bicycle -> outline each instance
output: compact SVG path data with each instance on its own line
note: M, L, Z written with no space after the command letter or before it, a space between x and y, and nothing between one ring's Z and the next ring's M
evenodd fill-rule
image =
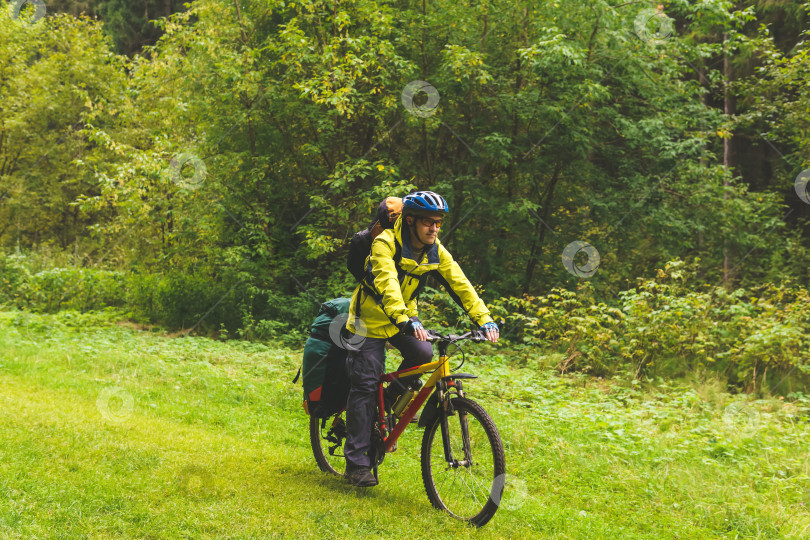
M449 346L467 340L475 342L487 341L482 332L474 331L459 335L443 335L430 330L428 341L438 343L439 360L403 370L382 374L378 383L376 419L372 428L371 459L375 478L387 452L391 452L399 437L425 402L429 402L419 421L425 427L421 447L421 472L428 499L435 508L446 511L454 517L481 527L495 515L502 498L505 480L505 460L502 442L496 426L484 408L464 395L462 380L478 377L464 373L451 373L447 351ZM310 438L315 460L322 471L341 476L346 466L342 451L346 435L345 409L330 417L324 418L310 417ZM384 402L384 386L398 378L428 372L432 374L400 415L396 418ZM459 369L464 362L462 350L462 361L455 369Z

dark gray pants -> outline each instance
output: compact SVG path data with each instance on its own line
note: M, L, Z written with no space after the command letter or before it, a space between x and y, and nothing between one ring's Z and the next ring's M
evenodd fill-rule
M387 340L400 351L403 357L399 370L430 362L433 355L431 342L421 342L414 337L398 334L390 338L375 338L367 337L358 345L349 350L347 361L347 368L351 386L346 410L347 430L348 434L344 446L344 453L348 466L359 467L372 467L368 452L371 442L371 430L376 410L377 389L380 375L384 372L385 344ZM406 384L417 377L400 380Z

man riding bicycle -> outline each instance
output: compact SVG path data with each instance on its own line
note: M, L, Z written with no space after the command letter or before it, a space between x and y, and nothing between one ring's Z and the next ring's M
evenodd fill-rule
M361 337L350 340L358 345L349 348L347 367L351 385L346 412L348 434L344 446L347 481L356 486L365 487L377 485L368 453L371 443L371 429L374 421L376 392L379 378L384 369L385 343L389 342L399 350L403 357L399 370L430 362L433 355L432 345L427 341L428 335L418 318L417 297L428 275L433 275L493 343L498 340L499 331L488 310L459 266L436 236L449 207L444 198L430 191L417 191L404 197L402 214L395 223L394 228L385 230L374 239L366 265L366 275L353 294L346 328ZM419 375L396 380L389 389L393 395L386 396L393 402L396 394L404 392L406 386L418 381Z

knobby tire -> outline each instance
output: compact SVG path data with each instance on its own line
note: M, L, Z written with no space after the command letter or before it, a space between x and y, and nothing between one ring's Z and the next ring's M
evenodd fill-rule
M428 498L435 508L446 511L454 517L471 523L479 527L487 523L496 513L503 494L505 475L505 461L502 441L494 423L488 414L479 404L466 398L455 397L450 400L455 414L447 416L448 432L453 458L463 460L469 451L471 462L468 466L450 467L445 458L440 417L425 429L421 450L422 476ZM466 430L469 436L467 440L461 434ZM467 430L462 427L466 421Z

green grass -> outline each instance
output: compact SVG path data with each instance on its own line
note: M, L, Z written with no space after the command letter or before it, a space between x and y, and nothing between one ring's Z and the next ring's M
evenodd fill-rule
M309 449L306 418L300 406L301 387L290 382L299 364L300 352L246 342L219 342L201 338L175 338L113 324L108 315L63 313L51 316L0 311L0 538L367 538L465 538L810 538L810 476L808 454L810 400L803 398L750 401L721 392L716 385L639 388L586 377L557 377L533 366L513 367L505 356L481 352L462 369L482 377L467 384L468 393L490 412L504 437L510 482L503 506L489 524L478 532L432 509L424 495L418 460L421 429L410 429L380 468L381 486L358 490L318 471Z

